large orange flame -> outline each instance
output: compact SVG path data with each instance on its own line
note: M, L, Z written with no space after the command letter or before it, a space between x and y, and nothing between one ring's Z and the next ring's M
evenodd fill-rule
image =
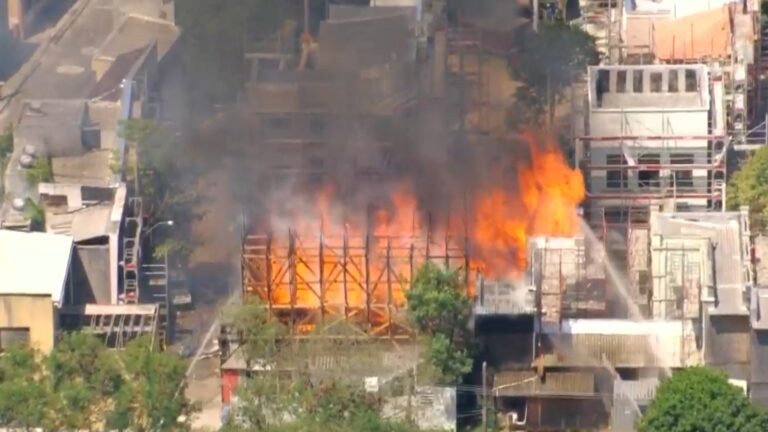
M272 304L333 309L337 312L377 303L397 308L405 304L405 294L414 264L414 245L428 237L427 229L419 218L419 202L407 185L399 185L389 197L388 206L356 220L346 217L337 207L333 189L325 188L316 197L315 203L288 216L288 221L280 220L294 232L292 244L287 244L285 233L276 232L273 238L273 250L290 250L293 258L273 257L270 272L276 282L272 289ZM431 231L453 232L452 239L461 239L462 245L453 245L463 248L465 235L469 238L472 267L487 276L496 278L517 276L525 268L527 259L527 240L529 236L572 236L578 233L577 207L585 195L583 180L580 172L569 167L553 139L526 133L522 137L530 151L531 159L517 163L517 187L496 186L476 192L467 218L469 226L461 228L462 234L456 233L456 227L430 227ZM366 236L367 219L373 224L370 236ZM447 243L442 254L449 256ZM338 250L347 250L342 257ZM366 285L372 294L366 295Z
M579 170L570 168L562 156L553 138L543 137L541 142L533 133L523 133L522 137L530 149L531 160L517 164L518 184L517 191L510 191L497 187L480 196L476 209L472 233L474 260L485 275L496 277L514 276L527 265L527 240L529 236L573 236L578 232L579 227L576 209L585 196L583 178Z

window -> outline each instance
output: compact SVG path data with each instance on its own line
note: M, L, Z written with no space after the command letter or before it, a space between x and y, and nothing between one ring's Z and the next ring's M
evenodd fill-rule
M604 208L604 214L603 214L605 222L611 224L618 224L626 222L626 211L624 207L619 207L609 206Z
M642 169L638 171L638 183L640 188L656 188L660 187L660 173L658 169ZM660 163L660 158L659 154L646 154L641 156L638 161L638 164L643 165L654 165L658 166Z
M698 81L697 74L696 70L692 69L685 69L685 92L698 92Z
M626 93L627 85L627 71L625 70L619 70L616 75L617 79L616 86L616 92L619 93Z
M15 346L29 346L30 338L30 332L29 328L0 328L0 352Z
M678 83L679 75L678 70L670 70L668 76L668 92L671 93L675 93L679 92L679 81Z
M676 189L685 188L693 188L693 170L673 170L673 179L674 181L673 185ZM692 154L672 154L670 157L670 163L674 165L691 165L695 162Z
M644 78L643 80L644 75L642 70L636 70L634 71L633 72L633 92L636 93L642 93L643 91L643 84Z
M610 71L602 69L604 70L598 70L598 74L596 82L596 94L597 98L596 102L598 107L601 107L602 105L603 94L609 91L609 87Z
M650 75L650 91L653 93L660 93L662 89L662 85L663 75L661 72L651 72Z
M273 117L268 120L269 127L275 130L285 130L289 128L291 123L290 118L286 117Z
M310 128L313 133L322 133L326 131L326 122L324 118L315 115L310 118Z
M627 178L623 169L619 169L615 170L606 170L606 188L616 188L627 189ZM626 165L626 161L623 155L620 154L616 155L606 155L606 164L619 166Z

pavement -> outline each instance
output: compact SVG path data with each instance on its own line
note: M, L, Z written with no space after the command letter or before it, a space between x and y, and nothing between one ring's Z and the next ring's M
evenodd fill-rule
M192 240L195 246L189 262L188 278L196 309L179 317L178 327L185 335L185 345L196 352L209 333L213 335L202 351L208 351L215 346L218 333L216 322L223 307L232 295L237 295L241 289L240 272L241 224L238 218L232 216L238 208L231 195L229 184L231 171L224 165L202 176L196 188L202 196L204 215L192 225ZM219 357L200 359L189 372L187 394L191 400L201 403L202 411L193 417L193 430L219 429L222 405L221 400L221 379L219 373Z

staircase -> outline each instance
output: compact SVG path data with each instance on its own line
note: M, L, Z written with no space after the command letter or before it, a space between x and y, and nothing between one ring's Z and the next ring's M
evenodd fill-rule
M141 198L129 198L128 205L125 219L123 245L123 287L122 302L128 304L135 304L139 302L140 288L140 281L139 268L141 260L141 235L143 222L142 203Z
M172 324L170 316L171 310L169 287L169 276L168 272L167 255L161 263L146 264L142 265L142 272L146 286L151 296L151 302L158 305L156 318L157 328L157 337L158 345L161 350L165 350L169 339L169 334L172 334L171 326Z

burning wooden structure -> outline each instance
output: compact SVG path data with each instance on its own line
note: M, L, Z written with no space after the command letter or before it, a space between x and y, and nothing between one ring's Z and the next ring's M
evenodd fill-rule
M242 264L244 296L256 295L265 302L271 316L289 325L293 336L300 337L339 321L357 324L361 337L378 337L398 339L409 339L413 333L405 317L406 302L405 295L419 267L428 261L438 262L449 268L462 271L469 290L472 272L468 254L468 240L447 234L433 235L428 228L424 234L393 235L379 234L373 227L362 233L345 228L340 235L327 235L319 231L314 235L300 235L296 230L290 230L282 236L277 234L246 236L243 245Z

